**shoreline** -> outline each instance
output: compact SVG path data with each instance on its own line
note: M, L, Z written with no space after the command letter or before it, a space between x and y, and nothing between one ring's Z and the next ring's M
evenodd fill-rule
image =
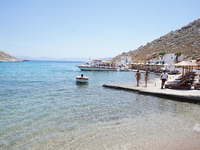
M123 90L129 91L136 92L140 94L145 94L152 95L160 97L163 97L172 100L184 102L194 103L199 104L200 102L200 93L198 89L194 89L192 86L192 88L188 90L182 89L174 89L166 88L162 89L160 88L161 82L162 81L158 78L154 78L156 79L149 81L149 83L146 88L144 85L144 81L140 82L140 86L138 88L137 86L132 84L126 85L108 84L104 84L103 87L108 88ZM179 75L169 75L169 80L167 81L172 81Z

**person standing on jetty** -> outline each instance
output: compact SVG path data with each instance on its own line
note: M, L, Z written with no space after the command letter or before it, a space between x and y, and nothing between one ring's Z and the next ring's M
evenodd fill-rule
M147 70L145 74L144 73L145 83L145 87L147 87L147 82L149 79L149 75Z
M139 86L139 81L141 78L141 74L139 73L139 69L135 75L137 82L137 86Z
M165 70L164 70L162 74L161 75L160 79L162 80L161 87L162 90L163 88L163 87L168 78L168 75Z

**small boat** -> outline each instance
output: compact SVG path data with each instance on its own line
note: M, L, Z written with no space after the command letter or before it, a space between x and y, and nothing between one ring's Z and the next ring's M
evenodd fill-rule
M113 65L108 62L104 62L101 60L94 60L91 62L85 62L84 64L78 65L78 68L83 71L117 71L117 68L113 66Z
M88 82L89 78L85 76L84 77L82 73L81 76L77 76L76 79L77 82L82 82L83 83Z
M25 60L21 60L25 62L26 61L31 61L27 59L23 59Z

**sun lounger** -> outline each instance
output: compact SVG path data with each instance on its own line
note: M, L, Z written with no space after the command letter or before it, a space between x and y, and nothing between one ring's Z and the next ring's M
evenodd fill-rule
M184 75L179 76L176 80L175 78L175 81L169 82L165 85L165 88L169 88L182 89L191 89L191 87L193 84L195 76L195 72L189 72ZM195 88L199 88L200 86L196 85Z
M200 83L196 83L195 85L194 83L194 89L200 89Z
M166 84L165 87L166 88L180 89L191 89L191 85L190 84L186 85L170 84Z
M179 82L172 82L165 84L165 88L169 88L180 89L191 89L191 83L188 82L191 80L186 79L188 80L186 80Z
M179 71L171 71L167 74L173 75L180 74Z

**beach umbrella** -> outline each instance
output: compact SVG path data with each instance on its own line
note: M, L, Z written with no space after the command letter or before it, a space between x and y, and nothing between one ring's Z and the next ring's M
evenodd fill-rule
M166 63L162 65L166 66L169 66L171 64Z
M189 67L193 66L197 66L198 64L193 62L187 61L184 61L174 64L174 66L191 66Z
M165 70L167 70L167 66L171 65L167 63L164 64Z
M161 66L163 66L163 64L158 63L154 65L157 66L156 69L157 72L159 68L160 69Z
M151 66L152 66L152 70L153 70L153 66L155 66L155 64L153 63L148 64Z
M164 66L164 64L163 64L158 63L158 64L155 65L159 66Z
M174 65L174 66L178 66L182 67L183 71L182 73L184 76L184 71L186 67L189 67L189 71L191 67L197 66L199 65L193 62L187 61L183 61L175 64Z
M145 65L149 65L149 63L145 63Z

